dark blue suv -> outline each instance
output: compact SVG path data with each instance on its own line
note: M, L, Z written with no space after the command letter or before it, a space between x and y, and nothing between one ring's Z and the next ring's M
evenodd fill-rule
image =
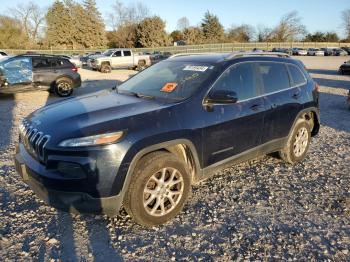
M265 154L278 152L281 158L292 164L303 159L307 152L311 139L319 131L319 97L317 84L312 80L301 62L281 53L255 53L176 55L141 72L112 90L69 99L49 105L29 115L21 124L19 142L15 158L16 168L28 185L48 204L67 211L104 213L110 216L117 214L121 206L140 224L150 226L164 223L180 212L191 191L191 185L207 178L224 167Z

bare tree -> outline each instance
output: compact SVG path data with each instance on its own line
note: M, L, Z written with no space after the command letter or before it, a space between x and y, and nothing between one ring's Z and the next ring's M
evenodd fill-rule
M112 7L112 12L108 15L109 17L109 23L111 27L115 30L122 26L124 26L128 24L136 24L140 22L145 18L149 16L150 13L148 7L143 4L140 2L132 3L127 6L122 2L118 0L116 0L113 6Z
M346 35L347 40L350 40L350 9L347 9L342 12L342 16L343 24Z
M299 40L305 33L306 32L305 27L302 23L301 25L301 19L296 11L295 11L288 13L281 18L280 22L273 31L273 40L278 42L291 41Z
M253 37L255 32L254 28L250 25L246 24L243 24L239 26L231 26L227 33L227 39L230 41L243 42L247 42L251 41Z
M45 21L45 13L39 6L32 2L28 2L27 4L18 4L17 7L10 9L10 12L13 13L14 17L20 21L21 23L22 28L26 36L32 43L36 43L39 37L40 33L40 31Z
M267 27L263 25L258 25L257 28L257 32L256 37L258 42L268 42L272 40L273 34L273 29Z
M177 25L177 29L182 32L186 29L189 28L190 24L189 26L189 21L187 17L183 17L179 19L178 18Z

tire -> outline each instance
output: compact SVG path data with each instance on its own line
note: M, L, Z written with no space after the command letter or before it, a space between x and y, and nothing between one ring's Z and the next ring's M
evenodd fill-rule
M144 70L146 67L146 62L142 60L138 62L137 70L140 71Z
M124 199L124 207L128 214L133 218L136 223L149 227L163 224L175 217L182 209L191 192L191 179L186 165L175 155L171 153L161 151L157 151L149 154L140 159L135 169L129 186ZM172 186L163 184L162 177L165 183L173 182ZM153 191L155 193L146 193L147 190ZM174 201L171 203L170 198Z
M70 96L73 92L73 82L71 79L64 77L65 78L61 78L57 80L56 79L55 87L54 89L56 94L61 97L66 97Z
M110 65L106 63L101 65L101 70L100 68L101 73L111 73L112 69Z
M282 150L278 152L280 157L285 161L290 164L294 164L304 159L307 153L311 140L311 135L310 126L307 121L303 119L298 119L294 127L290 137L289 137L286 145ZM299 136L299 143L296 141Z

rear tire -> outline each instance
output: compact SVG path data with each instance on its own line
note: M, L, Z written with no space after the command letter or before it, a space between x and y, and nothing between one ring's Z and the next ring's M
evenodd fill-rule
M191 192L191 179L186 165L176 155L166 152L158 151L149 154L139 160L135 169L128 189L124 199L124 207L128 214L134 219L136 223L149 227L163 224L175 217L182 209Z
M111 73L112 69L110 65L106 63L101 65L101 70L100 68L101 73Z
M55 90L54 88L56 94L61 97L66 97L70 96L73 92L73 82L71 79L64 77L66 78L61 78L57 80L56 81L55 86Z
M287 143L282 150L278 152L280 157L285 161L290 164L294 164L304 159L307 153L311 140L311 135L310 126L306 120L302 119L298 119L294 127L290 137L288 139Z

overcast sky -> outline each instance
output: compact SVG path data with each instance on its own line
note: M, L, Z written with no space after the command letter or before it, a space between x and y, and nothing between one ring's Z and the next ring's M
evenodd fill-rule
M277 24L282 15L291 11L296 10L302 18L302 22L306 25L308 31L313 32L317 30L326 31L334 31L343 37L344 33L341 27L341 12L345 9L350 9L350 0L248 0L244 1L240 0L174 0L170 1L166 0L149 0L145 1L140 1L150 9L151 14L160 15L167 24L166 30L170 32L176 29L177 21L180 17L187 16L191 25L198 25L207 9L217 15L222 23L227 28L233 24L238 25L244 23L250 24L254 26L261 24L271 27ZM25 4L28 0L1 0L0 11L3 14L7 14L8 8L21 4ZM96 0L99 9L105 18L109 11L115 0ZM31 0L44 8L52 4L53 0ZM128 0L124 0L123 2L127 4L136 1Z

